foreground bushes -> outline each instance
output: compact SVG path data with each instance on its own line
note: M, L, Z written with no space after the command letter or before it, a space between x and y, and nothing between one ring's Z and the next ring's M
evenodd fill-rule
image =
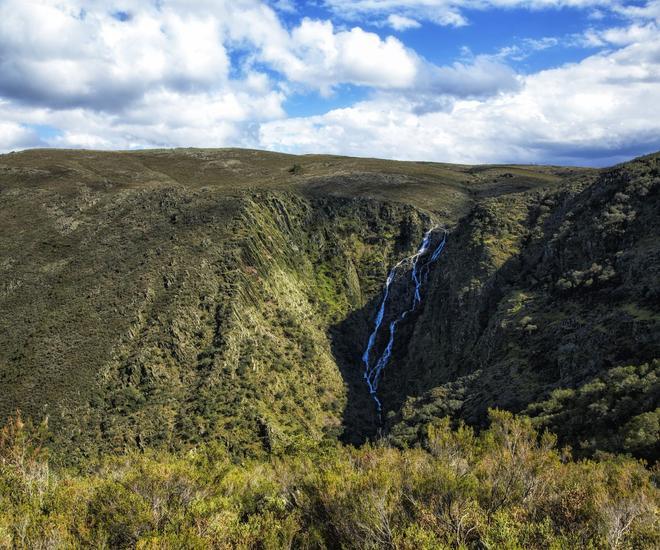
M565 451L557 451L553 435L536 433L529 420L494 410L490 429L478 435L466 427L453 432L445 420L428 426L424 449L400 450L379 445L357 449L329 444L262 461L235 464L223 449L212 444L179 456L151 453L109 458L83 472L52 471L39 448L39 432L15 418L3 431L0 440L0 547L39 548L99 547L176 548L338 548L636 548L652 548L660 545L660 535L657 520L658 496L653 473L637 462L620 456L573 463Z

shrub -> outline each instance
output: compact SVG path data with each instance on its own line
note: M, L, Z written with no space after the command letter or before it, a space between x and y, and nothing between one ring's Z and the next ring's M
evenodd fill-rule
M214 442L182 455L146 453L109 457L78 472L62 470L36 493L26 481L32 475L28 463L46 465L30 432L19 417L3 432L0 477L0 547L208 548L483 548L653 548L660 544L657 516L659 498L650 473L643 465L627 457L603 456L598 460L573 462L565 451L558 451L554 435L538 432L530 419L501 411L490 411L491 426L479 435L464 425L452 430L449 419L436 420L425 428L424 448L396 449L383 444L354 448L329 443L323 446L299 443L286 454L236 463L222 445ZM655 426L653 418L647 415L631 423L631 434L644 434ZM556 398L572 399L571 392L557 392Z

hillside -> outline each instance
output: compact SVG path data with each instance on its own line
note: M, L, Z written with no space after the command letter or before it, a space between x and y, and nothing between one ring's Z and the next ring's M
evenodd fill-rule
M605 170L531 166L458 166L322 156L292 156L246 150L169 150L126 152L32 150L0 157L0 548L275 548L656 548L660 542L656 461L659 457L660 153Z
M292 448L302 436L359 443L381 431L397 445L415 444L426 421L446 415L483 427L488 407L496 406L531 415L539 425L553 428L563 441L585 450L626 450L648 458L657 457L658 257L658 154L609 170L519 166L458 166L322 156L294 156L243 150L169 150L122 152L36 150L0 156L0 384L0 415L4 420L17 409L36 421L48 416L55 452L67 463L102 452L151 447L177 449L219 438L239 457ZM384 404L381 426L363 380L361 360L389 268L417 249L425 231L436 224L449 230L443 257L429 269L423 304L401 324L379 391ZM405 302L409 285L393 289L392 304ZM610 395L610 380L627 380ZM629 439L641 422L643 435Z
M594 180L577 181L564 188L483 201L459 223L450 240L442 269L435 270L426 309L412 328L397 369L392 371L384 395L395 414L390 420L396 440L414 438L411 431L428 418L447 414L477 425L484 423L488 407L495 406L531 415L538 427L547 427L580 452L590 454L597 450L626 451L655 461L660 455L658 425L659 421L660 267L658 155L601 172ZM405 395L407 400L401 412L396 409Z

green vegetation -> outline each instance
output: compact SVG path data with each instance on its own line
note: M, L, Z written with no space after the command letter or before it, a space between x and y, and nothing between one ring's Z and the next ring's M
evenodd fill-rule
M373 411L363 396L353 357L367 333L371 307L390 265L413 250L432 218L452 224L480 197L553 185L579 170L511 167L516 176L500 181L501 167L486 167L476 172L469 167L322 156L301 157L239 150L170 150L123 152L36 150L0 156L0 333L0 419L19 408L30 418L49 418L52 434L51 446L59 460L71 463L97 453L147 447L183 448L210 438L221 438L238 456L255 456L274 447L287 446L301 434L334 438L350 423L357 438L374 429ZM341 322L357 312L346 350ZM359 411L359 422L347 417L347 408Z
M0 341L0 381L5 389L0 395L0 413L3 419L18 407L30 418L50 417L53 450L68 449L61 459L72 463L92 453L147 447L176 448L219 437L238 455L257 455L278 446L288 446L302 433L319 439L339 432L346 394L327 336L328 328L380 289L383 274L398 255L410 252L429 221L410 206L338 198L306 197L283 191L250 191L233 198L217 191L166 191L128 191L96 198L80 212L71 212L82 219L73 232L58 233L50 216L35 217L27 232L10 227L0 240L6 253L4 271L17 286L1 295L0 324L6 337ZM5 191L12 199L7 211L13 216L27 216L29 194ZM52 252L31 253L34 240L57 244ZM402 224L408 233L403 243L387 237L399 232Z
M546 401L528 406L525 413L534 418L534 424L556 431L560 428L566 439L577 442L582 450L591 451L601 450L614 451L621 450L655 461L660 455L660 384L660 359L648 364L611 369L575 390L569 388L554 390Z
M452 234L440 269L434 271L426 306L396 351L398 362L380 386L388 409L389 440L401 446L420 440L420 426L438 416L448 415L484 427L489 406L538 416L539 425L549 427L565 443L588 455L600 450L629 453L655 461L658 457L658 432L653 429L660 397L656 376L660 337L660 225L658 218L660 180L657 176L658 153L599 173L595 178L588 174L566 182L564 186L539 192L507 195L481 201L458 225ZM603 382L607 387L600 392L589 391Z
M289 169L289 173L294 174L300 174L302 170L302 166L300 164L296 163L290 168Z
M0 548L120 547L165 548L393 547L398 548L650 548L658 546L656 462L660 453L658 364L660 306L659 153L606 170L510 166L475 167L227 150L160 150L132 152L30 151L0 157ZM378 389L385 413L381 426L363 380L361 358L389 267L415 250L425 230L438 223L449 229L447 248L428 274L422 305L398 326L392 357ZM410 289L398 283L388 299L394 307L408 300Z
M659 495L653 484L653 475L637 462L622 457L573 462L554 446L554 436L536 433L529 420L493 410L490 428L478 436L467 426L452 432L446 419L426 426L424 448L403 450L371 445L358 449L330 444L320 447L313 445L266 459L235 462L221 445L207 444L178 455L152 451L108 458L77 471L50 468L39 447L42 434L17 418L10 421L0 434L0 546L19 548L65 548L88 547L133 548L400 548L404 549L469 548L652 548L660 544L658 525Z

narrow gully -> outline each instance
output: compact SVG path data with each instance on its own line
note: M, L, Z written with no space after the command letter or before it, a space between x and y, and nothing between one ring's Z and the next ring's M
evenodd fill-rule
M436 226L426 232L419 248L415 254L400 261L389 271L384 287L382 300L375 321L373 330L369 337L367 345L362 357L362 361L364 365L364 377L371 396L375 403L380 423L381 423L382 404L377 394L378 387L384 370L387 366L390 360L395 340L397 326L422 303L422 292L423 286L427 280L431 264L437 261L445 247L447 238L447 231ZM411 265L411 278L415 287L412 300L412 304L389 323L389 338L382 354L372 361L372 357L378 336L386 314L388 300L390 296L391 286L395 279L398 269L405 265ZM431 244L434 232L440 229L444 232L438 245L431 251Z

